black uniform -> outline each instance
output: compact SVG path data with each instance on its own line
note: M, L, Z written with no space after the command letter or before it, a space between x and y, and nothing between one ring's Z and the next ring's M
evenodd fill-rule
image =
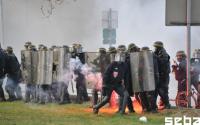
M132 82L131 73L130 58L130 54L127 54L126 56L125 65L127 65L127 69L125 73L125 80L124 84L125 86L124 93L124 97L123 102L122 109L121 113L125 113L125 112L126 104L129 110L129 112L134 112L132 101L131 96L135 95L134 94L132 90Z
M19 83L21 78L21 74L20 65L15 55L13 53L11 54L7 54L6 59L6 66L5 70L7 74L7 79L8 77L7 82L5 88L9 96L9 100L12 101L16 99L22 99L21 90L20 86L19 88Z
M4 72L5 68L5 54L1 48L0 49L0 101L5 101L5 99L4 92L2 87L5 74L5 70Z
M121 111L122 107L123 100L124 96L124 81L126 68L125 67L125 63L121 62L118 62L114 61L108 66L104 74L103 79L103 83L104 91L105 95L102 101L98 104L93 107L94 113L98 113L98 110L107 103L109 102L111 95L113 90L117 91L116 92L120 97L119 111Z
M149 108L152 112L156 112L157 108L157 103L156 105L157 100L156 95L156 89L155 91L151 91L147 93L149 102ZM159 82L159 74L158 65L157 58L153 53L153 58L154 68L154 72L155 86L158 86Z
M25 102L36 101L36 85L37 84L33 83L33 78L31 78L32 80L31 81L26 83L25 96ZM27 70L27 69L31 67L29 66L28 66L24 63L27 63L27 61L23 52L22 50L21 52L21 68L23 72L23 70ZM24 79L22 80L25 80L26 75L27 76L27 75L31 75L29 74L24 74L25 76L23 77ZM29 50L32 51L36 51L34 50ZM32 65L31 68L33 68Z
M87 94L85 93L86 87L86 83L85 76L79 71L81 70L75 70L75 72L74 72L77 76L76 80L75 78L76 83L77 95L77 101L76 99L77 103L82 103L84 101L88 101L88 97L89 98Z
M70 96L68 92L68 85L66 83L62 82L53 82L51 86L51 89L52 95L54 98L54 100L60 104L62 104L71 103Z
M170 108L169 99L168 93L169 85L169 81L170 65L170 57L164 48L161 48L153 53L156 55L158 64L159 78L159 82L156 88L157 93L160 95L162 101L165 105L166 107Z
M156 105L157 97L156 90L152 91L139 92L135 93L135 95L136 99L140 101L142 105L143 109L144 109L148 112L152 111L153 113L157 112L157 103ZM154 72L155 86L159 85L158 84L159 78L158 65L156 56L153 53L153 60L154 68ZM141 65L141 68L143 68L143 65Z

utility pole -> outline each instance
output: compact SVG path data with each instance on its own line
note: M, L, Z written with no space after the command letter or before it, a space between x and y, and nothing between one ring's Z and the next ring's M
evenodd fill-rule
M187 40L186 44L187 56L187 89L188 103L188 107L191 107L191 97L189 95L191 91L191 75L190 73L191 65L190 61L191 57L191 0L187 0Z
M1 31L0 37L1 35L0 41L1 47L4 47L4 26L3 21L4 23L3 12L3 0L0 0L0 12L1 10L0 15L0 23L1 21L0 26L0 31L1 29L0 33Z

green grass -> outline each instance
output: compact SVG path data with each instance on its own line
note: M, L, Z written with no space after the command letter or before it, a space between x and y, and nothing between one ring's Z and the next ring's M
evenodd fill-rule
M193 110L183 110L173 109L161 112L156 114L146 113L141 115L135 114L131 114L124 116L119 115L114 113L112 114L101 112L97 115L94 115L91 110L91 109L88 108L89 104L81 104L83 105L75 104L62 105L52 104L43 105L31 104L26 104L22 102L18 101L19 102L6 102L0 103L0 125L148 125L164 125L164 117L167 116L177 116L185 114L190 113L190 115L196 115L200 116L200 111L199 110L195 110L196 114L193 113ZM138 120L138 118L144 115L147 117L148 121L147 123L143 123Z

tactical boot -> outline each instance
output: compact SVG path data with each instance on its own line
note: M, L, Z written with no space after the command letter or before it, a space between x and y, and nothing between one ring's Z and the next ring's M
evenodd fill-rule
M171 105L169 103L165 105L165 109L170 109L171 107Z
M99 110L98 108L93 107L93 112L94 114L98 114Z

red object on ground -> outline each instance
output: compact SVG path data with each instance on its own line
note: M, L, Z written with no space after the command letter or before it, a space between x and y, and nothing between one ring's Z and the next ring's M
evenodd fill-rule
M110 107L113 108L118 108L118 95L114 90L111 95L110 103Z

